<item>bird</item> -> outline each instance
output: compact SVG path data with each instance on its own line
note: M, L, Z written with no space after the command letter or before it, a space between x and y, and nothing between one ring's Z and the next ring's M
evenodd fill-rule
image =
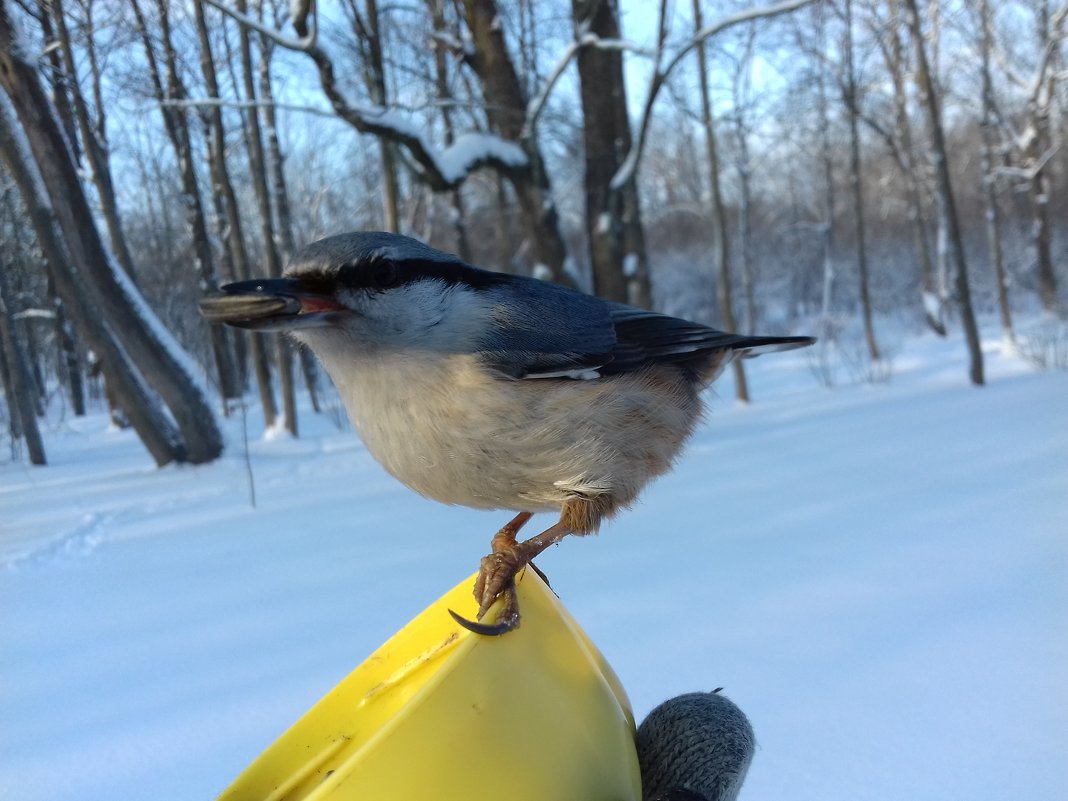
M207 321L258 331L283 331L313 352L332 379L352 423L371 455L391 474L417 493L446 504L516 513L491 539L491 552L481 559L474 591L479 610L475 621L453 614L459 623L481 635L501 635L518 627L520 618L514 578L540 553L568 536L595 533L603 521L631 505L650 481L669 470L704 414L701 392L735 358L812 344L808 336L750 336L719 331L701 324L607 300L537 278L482 269L412 238L393 233L365 231L331 235L295 251L281 277L228 283L200 300L200 312ZM518 533L536 512L559 513L557 523L521 542ZM482 621L499 595L505 600L493 623Z

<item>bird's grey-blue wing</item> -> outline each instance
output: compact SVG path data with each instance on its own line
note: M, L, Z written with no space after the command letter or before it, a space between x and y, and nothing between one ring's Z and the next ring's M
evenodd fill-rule
M743 351L742 356L812 344L811 338L747 336L727 333L690 321L603 300L559 286L529 279L533 285L522 282L510 283L498 291L509 293L494 309L493 324L483 343L482 359L497 371L512 378L591 378L636 370L650 364L670 364L704 375L716 369L725 351Z
M490 313L490 327L481 342L479 355L485 364L504 376L512 378L594 378L596 370L610 361L617 342L609 305L603 300L557 285L533 279L520 278L484 291L496 294L498 298Z

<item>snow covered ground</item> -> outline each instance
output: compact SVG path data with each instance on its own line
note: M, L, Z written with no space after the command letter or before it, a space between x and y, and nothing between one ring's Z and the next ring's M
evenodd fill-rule
M711 400L712 414L676 469L596 537L566 542L539 560L562 598L620 674L639 718L664 697L722 685L753 721L760 745L742 798L758 799L1016 799L1064 801L1068 789L1068 373L1034 371L991 339L986 344L989 386L979 391L966 384L963 347L955 335L946 343L925 336L902 341L890 383L819 387L803 353L769 356L750 363L754 404L737 406L727 377ZM227 457L207 467L155 469L132 433L108 430L103 416L67 420L46 438L51 467L0 464L0 798L14 801L110 799L207 799L222 790L258 752L395 630L472 570L505 515L444 507L416 497L381 471L351 433L306 413L302 439L260 438L257 421L249 420L257 507L250 507L238 419L229 420Z

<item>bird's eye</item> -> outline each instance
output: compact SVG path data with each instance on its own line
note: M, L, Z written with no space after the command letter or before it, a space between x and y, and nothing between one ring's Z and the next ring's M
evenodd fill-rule
M392 261L387 259L377 262L372 268L371 276L373 287L380 289L387 289L396 286L399 282L399 271L396 264Z

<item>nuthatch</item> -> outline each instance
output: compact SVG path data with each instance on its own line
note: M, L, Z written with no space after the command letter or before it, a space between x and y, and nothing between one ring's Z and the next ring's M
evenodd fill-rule
M293 257L283 278L231 283L200 303L205 319L259 331L283 330L312 350L333 379L352 422L371 454L395 477L420 494L448 504L519 512L492 540L492 554L482 559L475 591L480 620L500 593L507 602L495 625L460 620L469 630L496 635L517 627L519 618L513 577L536 556L568 535L594 533L602 521L631 504L648 482L668 470L703 414L700 393L734 357L811 345L812 338L743 336L613 302L540 280L479 269L407 237L381 232L358 232L329 237L306 246ZM559 521L537 536L518 543L516 534L535 512L559 511Z

